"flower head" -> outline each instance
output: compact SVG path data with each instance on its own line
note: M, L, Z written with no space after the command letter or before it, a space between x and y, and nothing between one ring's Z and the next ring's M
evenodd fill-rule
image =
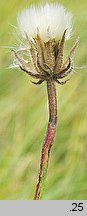
M19 14L17 19L18 21L18 25L23 37L26 39L27 43L26 50L28 57L26 61L23 57L22 51L20 49L20 53L16 52L13 50L17 63L21 69L22 70L31 76L40 80L35 84L40 84L44 81L49 81L49 79L53 80L60 84L65 84L69 79L66 80L62 82L60 80L72 74L72 70L73 70L71 58L75 50L78 43L78 41L76 42L74 46L71 50L65 63L63 62L64 58L63 59L64 53L64 48L65 40L70 38L71 32L71 13L67 12L64 8L64 7L58 4L54 4L50 3L52 4L46 4L43 6L38 6L36 7L32 6L28 9L26 9L20 14ZM31 62L28 60L31 59Z
M39 29L40 35L43 40L48 41L49 39L49 37L54 38L57 40L59 40L62 36L64 32L65 28L66 30L67 28L66 39L69 39L71 35L71 31L72 15L69 11L68 13L63 6L59 4L54 4L52 3L48 4L47 2L47 4L35 7L36 6L31 6L30 8L26 9L21 13L20 13L17 18L18 24L18 28L20 29L20 33L21 31L23 37L26 38L26 34L27 34L29 38L33 37L35 38L37 34L37 29Z

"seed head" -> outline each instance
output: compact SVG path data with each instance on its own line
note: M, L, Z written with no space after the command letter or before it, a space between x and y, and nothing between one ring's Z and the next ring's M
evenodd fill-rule
M25 44L27 41L26 51L29 58L27 61L23 58L22 52L17 52L13 50L14 55L17 61L17 65L25 72L34 78L39 79L38 83L32 82L36 84L40 84L44 81L48 81L50 78L60 84L65 84L69 79L66 80L62 82L58 80L60 80L68 76L72 73L73 68L71 58L77 46L78 42L79 41L76 42L74 46L71 50L65 63L63 61L65 40L70 38L71 34L71 20L72 16L70 12L67 12L63 6L58 4L54 4L50 3L51 4L46 4L41 6L37 6L37 7L32 6L28 9L26 9L21 13L18 15L17 19L18 23L18 27L21 33L23 38L25 39ZM31 59L31 62L28 60Z

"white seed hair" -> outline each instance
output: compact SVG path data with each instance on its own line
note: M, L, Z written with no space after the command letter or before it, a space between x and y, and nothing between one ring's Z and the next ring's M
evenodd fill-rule
M71 37L72 27L72 14L65 9L62 5L54 3L49 3L51 4L46 3L45 5L35 6L30 6L30 8L24 9L24 11L18 14L17 20L18 24L18 29L19 29L21 33L23 38L26 38L26 33L29 38L34 38L37 34L37 30L38 28L41 37L44 41L48 41L49 37L52 38L54 38L59 41L63 34L65 29L67 29L66 36L66 40L67 40Z

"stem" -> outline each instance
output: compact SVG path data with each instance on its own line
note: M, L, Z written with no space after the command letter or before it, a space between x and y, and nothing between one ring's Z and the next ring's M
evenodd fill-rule
M55 82L53 80L49 80L47 83L48 102L49 104L49 121L47 130L45 138L43 143L41 155L40 169L39 174L38 182L36 188L35 197L34 195L34 200L38 200L40 199L45 186L46 179L48 166L49 159L50 155L50 151L54 140L56 130L57 120L57 102L56 95Z

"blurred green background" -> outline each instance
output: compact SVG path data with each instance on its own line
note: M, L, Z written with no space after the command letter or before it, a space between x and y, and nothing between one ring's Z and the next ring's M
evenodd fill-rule
M46 90L46 85L45 83L40 86L36 86L31 83L29 77L17 69L8 69L9 64L11 64L11 47L20 45L17 36L15 32L15 28L11 25L16 25L16 19L17 13L27 6L28 6L32 3L43 2L43 1L8 0L0 0L0 199L6 200L19 199L19 200L32 199L34 194L38 175L41 148L44 137L44 133L46 132L48 117L47 99ZM52 149L50 161L46 188L43 199L87 199L87 69L77 71L79 72L74 74L69 83L63 86L56 85L57 89L58 107L59 123L57 130L56 138ZM87 65L87 0L60 0L55 2L63 3L65 7L73 13L73 32L72 39L66 42L65 55L66 56L77 38L80 37L80 42L79 47L74 56L74 65Z

